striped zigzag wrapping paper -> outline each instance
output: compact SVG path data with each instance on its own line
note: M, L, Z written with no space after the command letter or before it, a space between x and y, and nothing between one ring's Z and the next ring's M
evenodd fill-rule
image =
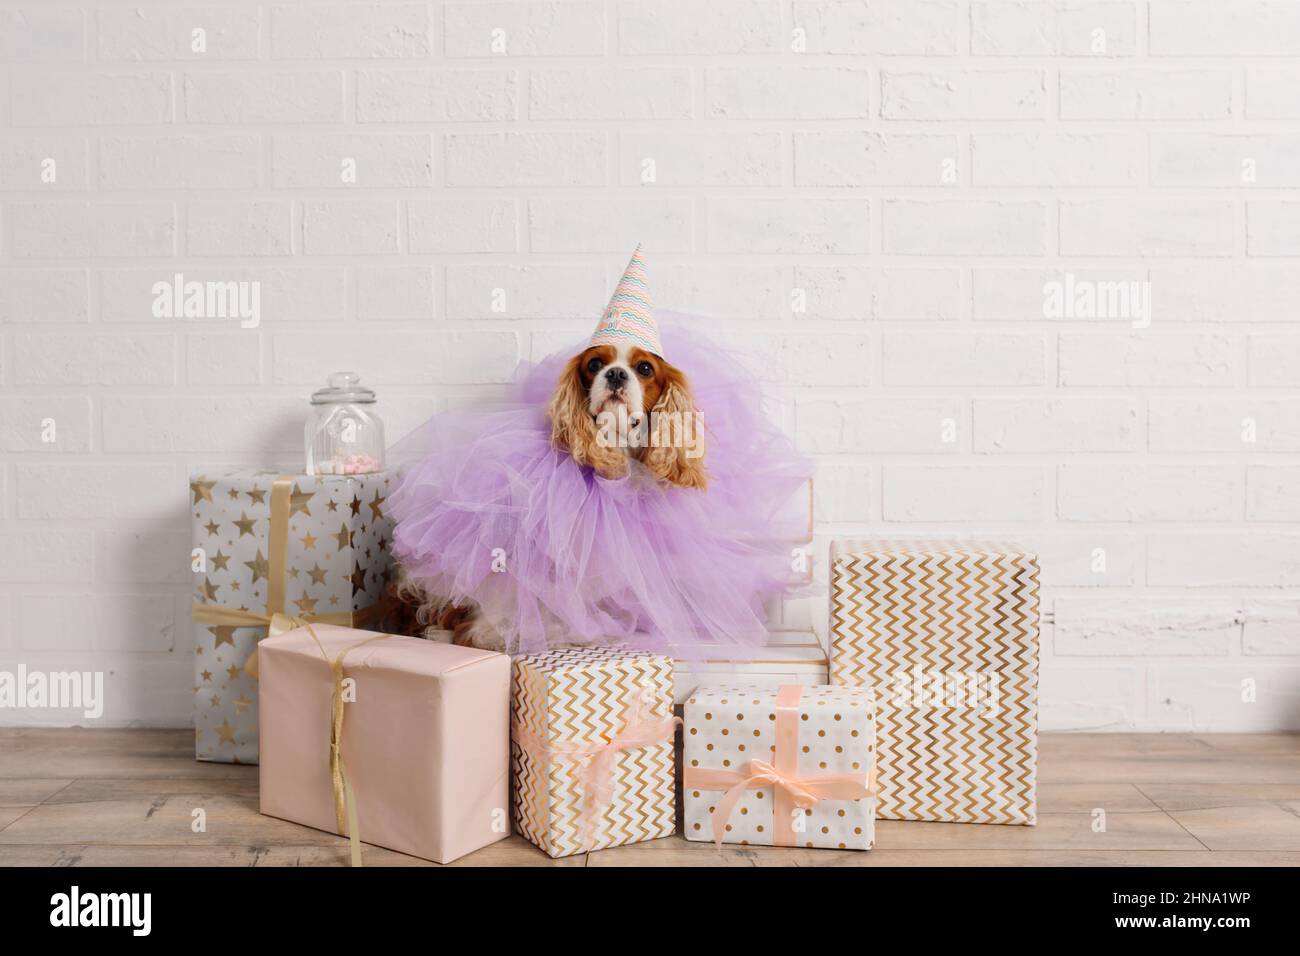
M1039 634L1039 569L1037 556L1006 543L970 541L835 540L831 548L830 678L833 684L874 687L877 697L878 819L1034 825L1036 820L1037 699Z
M673 712L673 671L671 658L618 646L566 648L514 658L512 700L516 737L511 743L514 825L524 837L554 858L665 837L675 832L675 739L671 731L650 745L624 748L612 754L609 801L593 821L584 817L592 795L582 773L590 758L564 757L565 747L602 745L624 731L631 702L641 695L646 717L668 722ZM520 727L524 736L552 749L551 758L519 743Z

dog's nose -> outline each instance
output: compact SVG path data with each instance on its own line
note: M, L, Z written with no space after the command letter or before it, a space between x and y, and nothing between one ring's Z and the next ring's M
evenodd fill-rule
M605 374L609 387L613 389L617 389L623 387L628 381L628 372L623 368L612 366L607 369Z

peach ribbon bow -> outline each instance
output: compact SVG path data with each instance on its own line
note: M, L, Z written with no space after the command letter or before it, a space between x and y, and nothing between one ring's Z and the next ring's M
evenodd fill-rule
M795 846L794 817L796 808L809 809L821 800L854 800L873 795L877 792L874 764L870 773L821 773L801 774L798 767L799 741L799 703L802 693L801 685L782 685L778 691L776 707L775 748L772 763L755 758L742 770L715 769L692 767L684 768L683 788L726 791L710 815L715 845L720 849L723 835L737 803L745 790L771 787L773 791L773 838L776 846Z
M586 762L578 773L584 798L580 813L583 845L589 847L594 845L597 826L613 799L614 761L620 751L654 745L672 737L681 720L674 716L655 718L646 715L654 688L645 685L628 704L622 729L603 742L546 741L517 721L512 724L512 740L539 763L548 760L561 759Z

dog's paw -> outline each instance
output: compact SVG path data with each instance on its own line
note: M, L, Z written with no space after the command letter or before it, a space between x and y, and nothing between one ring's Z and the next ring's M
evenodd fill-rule
M480 613L473 613L458 621L453 629L455 643L481 649L502 652L506 650L505 641L501 631Z
M436 625L432 625L422 629L416 636L432 642L449 644L455 643L453 631L442 628Z

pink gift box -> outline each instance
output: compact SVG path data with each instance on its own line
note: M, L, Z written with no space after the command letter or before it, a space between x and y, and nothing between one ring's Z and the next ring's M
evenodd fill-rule
M260 812L329 832L346 833L339 824L330 752L335 679L329 662L342 655L343 716L340 752L346 778L352 789L360 840L441 863L449 862L509 835L510 657L493 652L330 625L312 625L320 645L304 627L259 643L260 766Z

